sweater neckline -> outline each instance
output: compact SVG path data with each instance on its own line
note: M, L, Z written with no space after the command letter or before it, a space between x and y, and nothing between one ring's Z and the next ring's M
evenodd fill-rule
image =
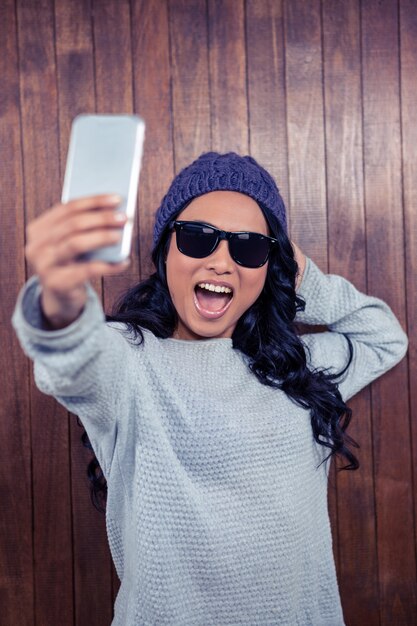
M233 342L232 338L213 338L203 339L189 340L171 337L162 339L163 342L167 342L173 345L199 346L197 347L205 346L219 346L232 347Z

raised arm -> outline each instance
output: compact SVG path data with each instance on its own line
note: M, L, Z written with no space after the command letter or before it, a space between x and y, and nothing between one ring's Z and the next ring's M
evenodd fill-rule
M45 330L42 326L40 303L40 283L36 276L28 282L20 293L13 317L13 323L24 351L34 362L35 383L43 393L54 396L63 406L80 417L87 431L103 470L107 472L113 452L121 401L127 394L127 380L125 374L135 351L116 324L106 324L100 301L91 286L86 287L87 299L82 312L75 321L60 330Z
M329 369L332 373L341 371L345 366L349 357L348 337L353 345L353 357L350 366L339 382L339 388L345 400L351 397L361 389L397 364L405 355L408 343L406 336L389 306L379 299L359 292L350 282L340 276L323 274L311 259L307 259L298 292L306 302L305 312L297 314L297 321L310 325L324 325L328 327L328 332L303 335L303 340L306 345L311 367Z
M112 196L96 196L54 206L31 223L27 230L26 255L36 274L21 291L13 317L13 323L24 351L34 361L35 381L40 390L54 397L67 408L81 417L89 432L90 440L96 439L101 464L111 457L111 448L114 438L118 399L124 388L123 368L119 364L126 363L130 351L128 343L119 330L106 325L103 311L98 298L88 281L93 277L120 272L127 264L111 265L98 261L80 262L79 254L117 241L125 218L116 218L117 198Z

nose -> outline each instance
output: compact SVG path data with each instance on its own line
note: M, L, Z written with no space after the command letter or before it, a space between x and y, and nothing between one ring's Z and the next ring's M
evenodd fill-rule
M236 265L230 255L228 241L226 240L222 240L213 252L207 259L206 263L207 269L214 270L218 274L231 273Z

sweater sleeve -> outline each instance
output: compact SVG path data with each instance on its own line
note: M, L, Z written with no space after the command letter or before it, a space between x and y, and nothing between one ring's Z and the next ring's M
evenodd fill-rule
M378 298L361 293L348 281L340 276L323 274L310 258L307 263L299 294L306 302L305 311L297 314L296 321L312 325L327 325L327 332L303 335L303 341L306 346L310 367L314 369L325 369L332 373L342 372L349 358L348 336L353 346L353 359L347 370L339 379L338 384L342 397L346 400L397 364L406 354L408 343L406 336L389 306Z
M47 330L43 329L40 302L40 285L36 276L30 279L20 292L13 316L12 322L24 352L34 361L34 373L36 386L44 393L53 396L67 409L79 416L85 426L99 462L106 475L109 471L117 432L116 416L120 397L125 393L126 379L124 374L131 349L129 343L123 335L123 324L106 324L104 314L97 295L89 284L87 304L79 318L67 327L57 330Z

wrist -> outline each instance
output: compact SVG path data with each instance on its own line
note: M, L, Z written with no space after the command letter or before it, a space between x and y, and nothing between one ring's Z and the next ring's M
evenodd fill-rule
M76 301L67 299L58 298L49 292L43 291L40 296L40 303L41 321L42 325L45 330L58 330L66 327L73 323L81 314L84 308L86 300L86 290L83 286L83 293L78 297Z

